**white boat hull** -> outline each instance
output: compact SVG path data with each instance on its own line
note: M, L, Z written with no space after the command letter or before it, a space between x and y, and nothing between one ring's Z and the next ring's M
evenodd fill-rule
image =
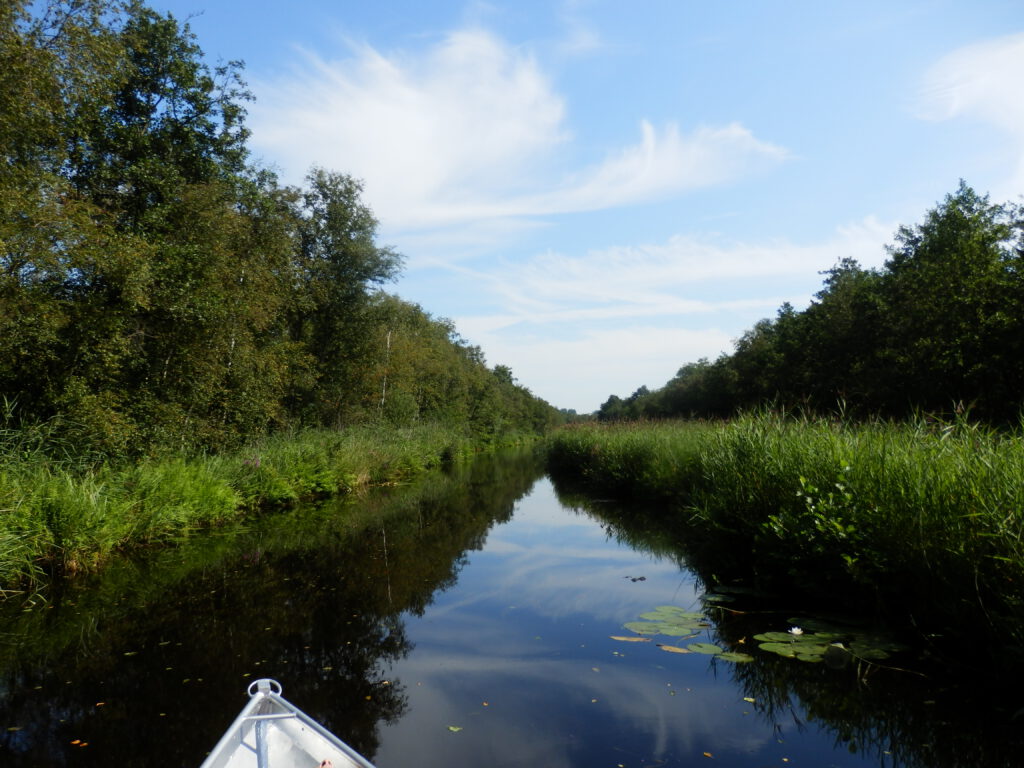
M254 682L249 688L250 700L199 768L317 768L321 766L333 768L374 768L371 764L340 739L281 696L281 687L275 680L262 679Z

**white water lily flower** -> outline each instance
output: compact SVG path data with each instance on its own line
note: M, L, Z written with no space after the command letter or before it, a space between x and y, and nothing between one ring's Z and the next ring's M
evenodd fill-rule
M799 636L803 634L803 630L799 627L795 626L788 630L790 634L795 636Z

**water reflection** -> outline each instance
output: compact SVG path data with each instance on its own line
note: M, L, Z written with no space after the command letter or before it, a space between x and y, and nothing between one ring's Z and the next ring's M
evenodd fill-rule
M1024 747L1019 725L1024 713L1012 681L995 680L983 670L969 669L967 658L963 669L952 669L929 657L928 648L919 646L903 656L875 663L858 661L834 669L824 664L809 664L768 654L757 654L756 663L736 665L721 664L719 671L734 681L747 699L752 699L759 718L779 728L788 723L802 733L817 731L834 741L837 749L863 757L875 765L940 768L1019 765ZM559 489L561 502L587 511L601 521L610 535L637 548L667 556L698 571L698 581L715 584L713 564L700 562L696 552L691 560L686 542L659 511L594 501L566 486ZM749 599L730 608L712 608L708 614L716 621L712 639L725 649L750 651L752 635L769 630L785 630L794 614L806 615L806 609L786 608L784 598Z
M44 606L3 605L0 645L0 766L197 765L242 704L244 686L255 676L277 677L290 698L384 768L466 765L626 766L713 764L736 766L999 766L1013 764L1023 745L1012 729L1011 710L997 708L984 690L878 666L831 669L758 653L755 663L737 665L698 654L667 654L655 644L618 642L623 624L664 603L701 610L702 580L686 569L686 547L652 515L575 495L542 479L536 458L525 454L482 460L409 487L262 520L248 529L226 530L138 560L120 562L96 579L65 584ZM765 604L711 612L715 624L693 639L749 651L751 637L788 619Z
M135 765L196 766L241 706L246 681L264 675L287 681L286 694L369 757L377 751L380 724L395 721L409 708L403 682L385 675L386 664L409 655L413 647L403 627L402 614L420 615L440 592L454 584L468 552L482 545L491 526L510 517L515 499L527 491L539 472L535 458L524 454L495 464L484 459L449 475L428 477L412 488L394 489L354 502L343 511L332 505L262 520L250 529L226 531L138 561L118 563L97 579L66 584L45 606L4 606L5 641L0 648L0 762L5 766Z

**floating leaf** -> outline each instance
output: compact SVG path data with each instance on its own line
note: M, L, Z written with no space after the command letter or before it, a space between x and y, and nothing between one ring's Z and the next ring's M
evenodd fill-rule
M693 643L687 646L692 652L711 655L718 655L723 653L723 649L717 645L709 643Z
M625 628L638 634L645 635L652 635L660 633L659 625L647 622L630 622L623 625Z
M622 642L651 642L649 638L645 637L629 636L610 636L610 640L611 639Z
M748 653L728 651L720 654L716 657L718 658L736 663L748 663L754 661L754 657Z
M860 640L856 640L851 643L849 650L853 655L865 660L883 660L889 658L890 654L881 648L875 647L867 643Z
M759 644L759 648L767 652L771 652L789 658L796 658L795 644L790 643L772 642L764 642Z
M674 625L669 625L661 624L659 634L674 637L694 637L697 633L693 630L705 627L697 627Z
M656 606L655 611L662 614L668 614L674 619L694 619L701 620L705 617L702 612L685 611L687 610L674 606L663 605L665 606Z
M455 733L459 732L464 729L460 726L453 726L452 725L448 726L448 731Z
M751 703L755 703L755 698L751 697L745 697L742 699L746 702Z
M821 662L824 660L824 656L821 654L817 654L797 653L795 658L798 660L812 663Z
M691 652L690 650L683 648L675 646L659 644L658 646L661 650L666 651L672 653L677 653L686 654Z
M755 634L753 638L761 642L789 642L795 638L787 632L775 631Z
M701 599L707 602L716 603L721 603L734 602L735 598L729 595L710 593L706 593L700 597Z

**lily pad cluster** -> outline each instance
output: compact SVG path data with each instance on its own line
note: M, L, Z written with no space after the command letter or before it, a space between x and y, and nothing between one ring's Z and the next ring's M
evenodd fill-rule
M658 606L655 610L639 615L642 620L624 624L625 628L639 635L661 635L686 639L694 638L702 631L711 627L703 613L690 611L674 606ZM729 661L740 663L753 661L753 657L744 653L727 651L715 644L703 642L694 642L684 647L673 645L658 644L662 650L674 653L696 653L714 656Z
M892 653L905 650L904 646L886 635L853 627L839 625L816 619L793 618L788 621L794 625L789 631L775 631L756 634L752 638L757 641L761 650L785 657L807 662L825 662L831 666L842 666L853 658L870 661L886 660Z

